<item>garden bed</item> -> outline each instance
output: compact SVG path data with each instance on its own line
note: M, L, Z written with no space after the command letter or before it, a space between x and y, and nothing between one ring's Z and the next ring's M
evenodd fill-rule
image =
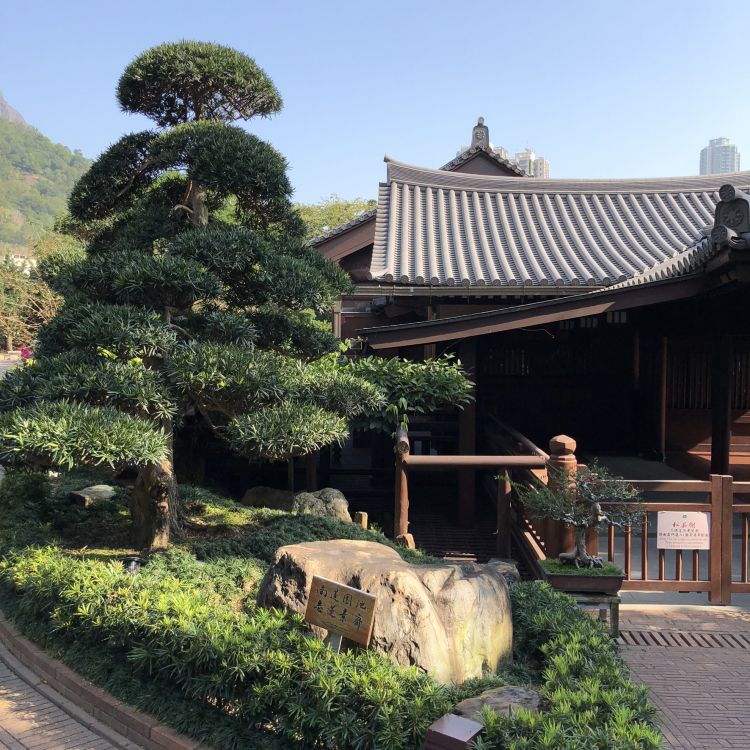
M203 490L184 488L191 531L169 552L153 555L141 572L133 576L124 571L120 559L133 551L126 546L129 518L120 498L85 510L68 503L68 491L101 478L64 477L51 493L45 478L32 476L7 478L0 490L0 604L24 634L117 697L209 745L224 748L288 748L306 746L394 750L418 748L429 724L464 698L505 683L534 682L549 710L540 714L518 711L510 717L489 716L481 748L503 748L516 741L524 748L592 748L632 750L658 748L659 736L653 727L654 713L643 688L631 684L608 636L566 597L540 584L519 584L512 591L517 662L511 671L451 689L412 669L401 669L371 650L336 654L306 632L300 618L255 607L256 586L277 546L303 541L348 537L390 543L381 535L347 524L242 506ZM431 562L417 551L398 550L412 562Z

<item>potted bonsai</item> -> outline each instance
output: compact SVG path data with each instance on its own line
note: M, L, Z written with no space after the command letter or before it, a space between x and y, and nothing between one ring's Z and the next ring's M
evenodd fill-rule
M593 464L589 467L580 465L575 473L562 472L550 476L548 484L516 485L518 497L529 517L533 519L547 518L572 526L575 532L575 545L573 550L561 553L556 560L540 561L546 579L553 587L570 591L587 591L616 594L624 578L623 570L588 552L586 541L589 532L609 524L622 528L641 523L645 512L638 491L622 479L609 474L605 468Z

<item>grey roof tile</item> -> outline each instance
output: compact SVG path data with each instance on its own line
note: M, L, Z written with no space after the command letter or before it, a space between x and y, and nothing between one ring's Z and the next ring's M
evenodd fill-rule
M694 177L626 180L558 180L490 176L425 169L389 161L387 182L380 185L374 244L370 275L373 280L416 285L465 286L600 286L659 279L682 273L703 263L710 244L704 240L706 227L711 227L720 184L728 183L747 188L750 184L750 172Z
M313 247L333 237L343 233L375 217L377 212L377 206L362 212L348 222L310 240L308 244Z

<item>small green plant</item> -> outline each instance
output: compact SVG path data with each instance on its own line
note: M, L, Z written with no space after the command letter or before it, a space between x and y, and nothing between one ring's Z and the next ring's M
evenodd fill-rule
M562 472L556 476L550 476L549 484L515 485L519 500L531 518L548 518L573 526L575 530L575 550L559 554L559 562L586 568L600 568L604 564L600 557L589 554L586 547L586 536L588 531L607 524L625 528L643 520L644 510L638 491L622 479L611 475L606 469L594 463L589 467L581 465L575 473ZM605 510L601 504L608 503Z
M656 727L656 710L647 698L647 689L631 682L611 640L598 623L583 612L571 597L555 591L545 583L525 582L511 587L516 656L538 662L542 677L540 692L547 704L545 711L538 713L520 709L508 716L485 712L485 733L475 746L477 750L656 750L661 747L661 737Z

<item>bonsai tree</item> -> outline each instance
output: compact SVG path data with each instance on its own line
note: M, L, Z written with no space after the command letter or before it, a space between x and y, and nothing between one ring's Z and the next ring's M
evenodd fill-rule
M101 155L74 187L69 203L70 217L59 225L86 241L85 257L47 258L46 269L65 301L56 316L39 331L35 363L12 372L0 382L0 462L36 467L85 465L138 468L131 504L135 545L163 548L183 522L173 468L172 435L184 415L197 413L228 448L253 460L289 460L346 437L349 418L384 404L380 389L340 367L334 354L340 344L321 320L350 283L344 272L305 245L303 224L292 207L285 159L269 145L232 122L275 113L282 99L268 76L246 54L215 44L182 42L154 47L130 63L119 82L117 96L123 110L149 116L159 129L125 135Z
M602 567L603 563L600 557L589 554L586 547L587 532L607 524L623 528L642 522L645 510L640 501L639 492L621 478L610 475L606 469L594 463L591 467L580 465L575 472L558 472L558 476L550 476L548 484L515 485L518 497L528 515L532 518L547 518L571 525L575 530L575 550L561 553L558 558L561 563L587 568ZM608 504L604 510L601 503Z

